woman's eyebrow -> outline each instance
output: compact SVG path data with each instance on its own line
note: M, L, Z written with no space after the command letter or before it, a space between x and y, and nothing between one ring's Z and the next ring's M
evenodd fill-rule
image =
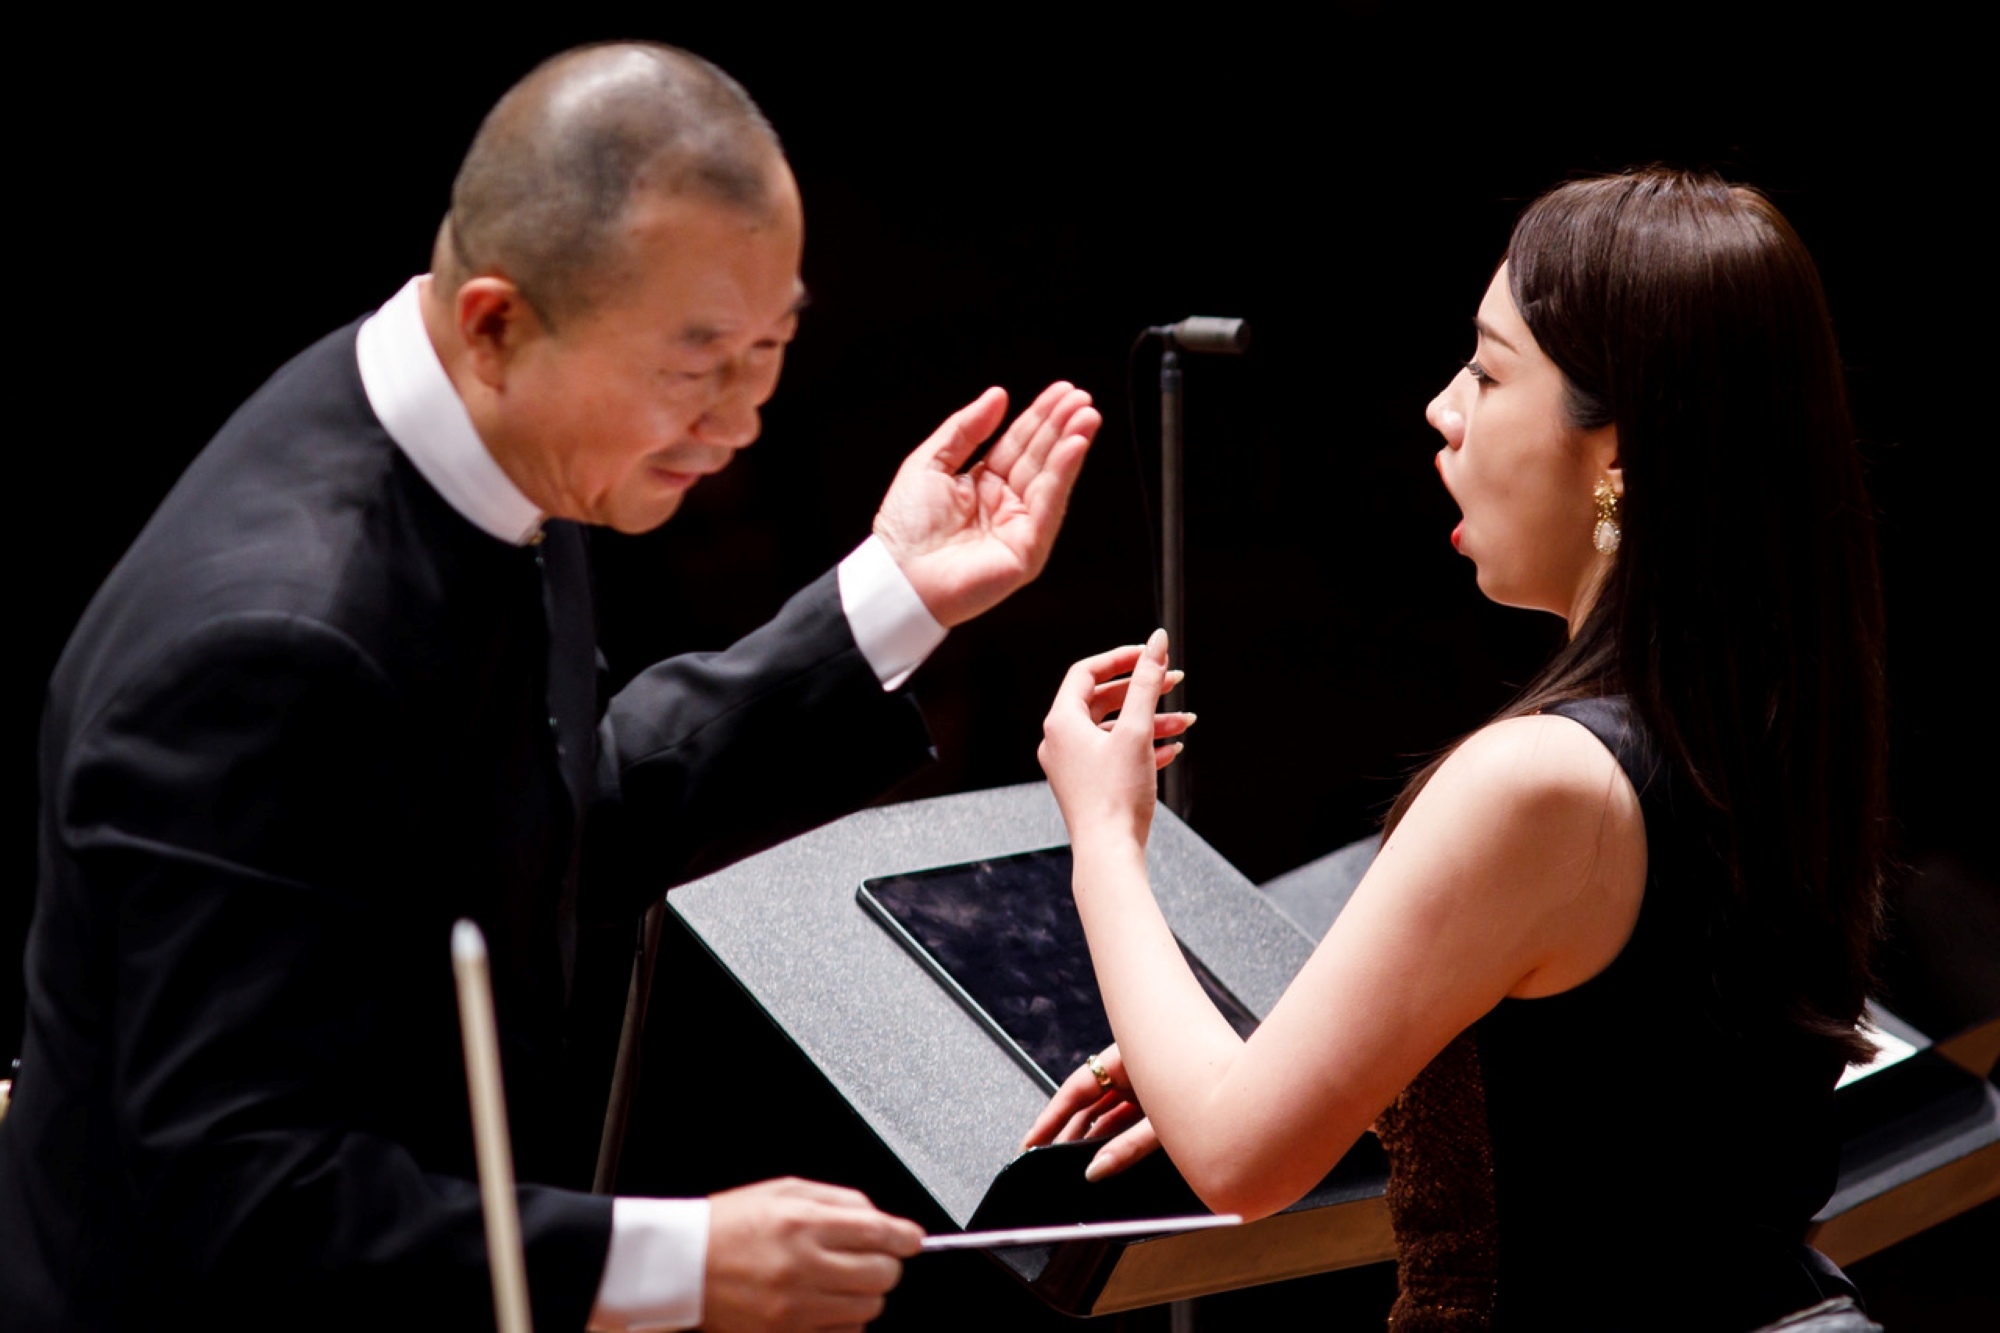
M1511 341L1500 335L1489 325L1475 315L1472 321L1476 333L1483 338L1497 343L1508 350L1519 355L1519 350Z

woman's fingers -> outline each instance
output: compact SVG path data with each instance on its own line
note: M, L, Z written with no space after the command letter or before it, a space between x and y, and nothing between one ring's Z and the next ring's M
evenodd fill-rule
M1037 1118L1022 1142L1021 1152L1042 1144L1071 1142L1079 1138L1101 1136L1143 1114L1124 1083L1122 1058L1115 1042L1097 1054L1097 1062L1111 1082L1109 1087L1103 1085L1089 1063L1079 1067L1065 1080Z
M1177 669L1163 672L1147 668L1148 645L1126 645L1077 661L1068 670L1058 691L1051 717L1078 703L1094 722L1101 722L1110 714L1125 709L1134 681L1145 680L1144 690L1148 708L1155 706L1159 697L1182 683L1185 673ZM1159 643L1157 663L1164 666L1164 631L1156 631L1150 643Z
M1066 672L1050 711L1048 722L1066 724L1073 718L1086 718L1093 722L1100 720L1093 706L1093 699L1100 686L1111 678L1129 672L1144 650L1128 646L1075 662Z
M1095 1139L1115 1135L1142 1119L1144 1114L1136 1104L1128 1100L1120 1099L1097 1117L1089 1127L1087 1137Z
M1096 683L1108 682L1112 678L1129 674L1144 652L1144 645L1123 645L1078 661L1075 667L1085 670Z
M1057 1136L1055 1142L1062 1143L1095 1136L1097 1122L1120 1102L1121 1098L1114 1092L1107 1092L1089 1107L1077 1113Z
M1183 734L1196 721L1196 715L1192 713L1165 713L1156 715L1154 729L1154 740L1160 740ZM1115 728L1116 724L1114 720L1106 720L1098 723L1099 731L1110 732Z
M1121 711L1117 729L1127 733L1142 729L1150 735L1159 696L1164 692L1168 649L1167 635L1164 629L1157 629L1149 638L1142 653L1132 668L1124 705Z
M1091 711L1094 719L1101 721L1111 713L1122 708L1130 681L1128 676L1098 685L1091 698ZM1181 684L1186 674L1178 668L1168 671L1166 689L1163 693L1169 692Z
M1068 1141L1060 1136L1076 1116L1089 1114L1096 1103L1104 1099L1105 1093L1088 1067L1084 1066L1073 1072L1058 1089L1030 1128L1021 1145L1023 1151L1031 1147L1052 1142Z
M1085 1170L1086 1179L1094 1182L1124 1170L1157 1148L1159 1141L1148 1120L1142 1119L1134 1126L1109 1141L1095 1154Z

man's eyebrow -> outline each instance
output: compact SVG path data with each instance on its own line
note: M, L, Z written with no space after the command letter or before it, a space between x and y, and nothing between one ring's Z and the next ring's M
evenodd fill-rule
M1511 341L1500 335L1489 325L1475 315L1472 322L1476 332L1480 337L1493 341L1519 356L1519 350Z
M722 339L722 331L710 326L696 324L685 326L678 338L683 345L697 349L709 346ZM795 317L802 313L811 303L810 293L801 284L797 295L788 312L789 316Z

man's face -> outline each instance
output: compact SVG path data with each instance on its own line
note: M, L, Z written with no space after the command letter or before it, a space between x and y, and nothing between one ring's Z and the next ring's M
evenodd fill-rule
M695 197L640 196L627 213L628 277L589 309L520 344L507 367L502 411L518 457L531 474L530 496L551 514L635 533L651 530L669 518L698 479L718 471L760 434L759 409L775 390L786 346L796 331L803 290L799 277L803 235L802 210L789 169L774 161L773 207L753 213Z

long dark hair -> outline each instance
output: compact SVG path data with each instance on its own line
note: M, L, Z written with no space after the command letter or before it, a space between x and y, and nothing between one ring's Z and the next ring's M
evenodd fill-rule
M1517 222L1506 254L1511 294L1533 336L1565 376L1570 423L1581 430L1615 425L1623 474L1622 541L1583 625L1501 718L1534 713L1562 700L1624 693L1673 769L1679 815L1694 818L1723 886L1704 907L1718 1013L1737 1030L1783 1022L1831 1052L1866 1058L1856 1025L1871 979L1888 839L1882 609L1873 528L1835 340L1817 269L1791 226L1763 194L1707 176L1658 168L1564 185L1535 201ZM1392 829L1443 756L1413 778L1389 813Z

